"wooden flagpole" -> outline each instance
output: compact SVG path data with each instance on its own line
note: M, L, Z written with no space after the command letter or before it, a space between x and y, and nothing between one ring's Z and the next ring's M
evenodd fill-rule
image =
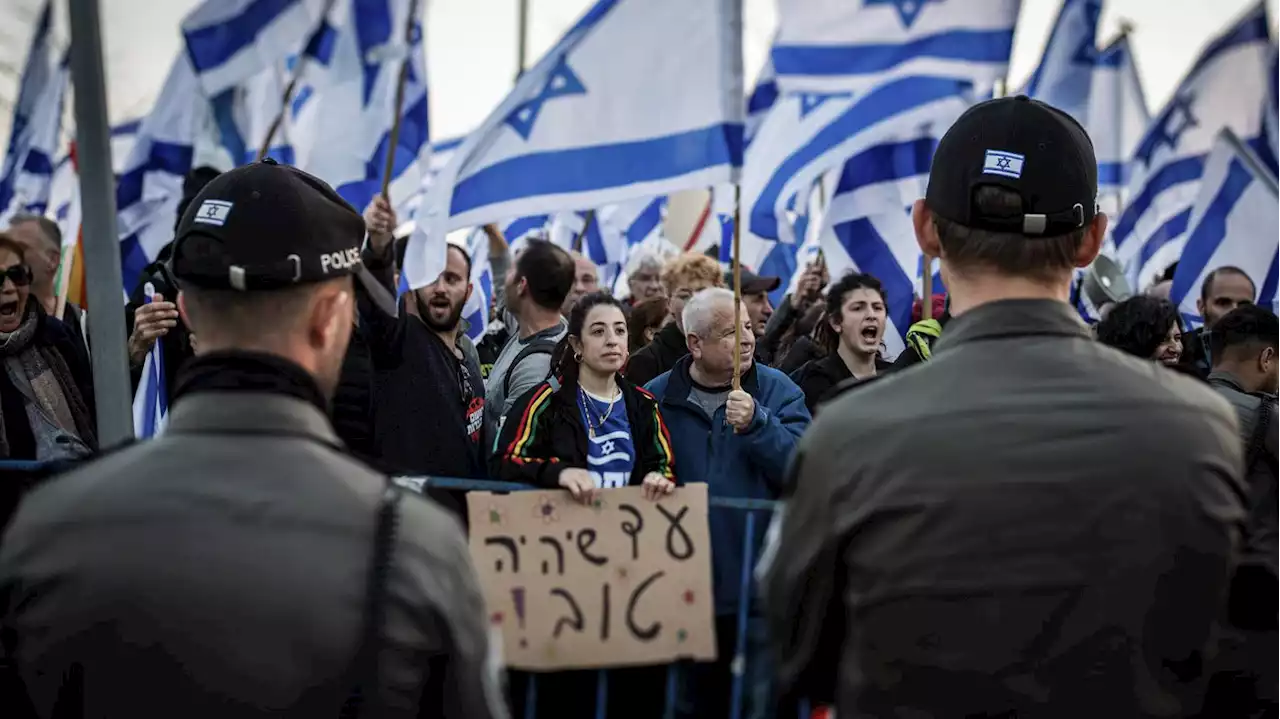
M405 90L412 57L412 48L415 23L418 13L418 0L410 0L409 9L404 32L404 39L406 54L402 61L397 86L394 107L393 124L391 128L381 187L381 193L390 204L389 187L394 167L395 156L400 134Z
M732 388L740 391L742 370L741 351L742 330L741 315L741 278L740 245L741 226L740 217L740 205L741 193L740 184L735 184L734 207L734 221L732 255L733 288L734 296L734 356Z
M284 91L282 97L280 110L274 118L260 147L256 160L260 162L267 156L273 140L282 125L285 115L288 111L294 92L301 78L307 63L307 50L317 35L325 26L335 0L327 0L316 28L310 34L307 41L299 55L289 82Z

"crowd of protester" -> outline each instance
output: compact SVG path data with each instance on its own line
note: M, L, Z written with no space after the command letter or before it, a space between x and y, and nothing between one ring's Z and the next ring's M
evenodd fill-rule
M335 431L349 454L382 473L514 481L568 492L584 503L611 487L640 486L653 499L704 481L712 495L777 501L788 494L788 460L826 401L930 359L933 343L946 335L950 316L946 298L935 296L927 314L917 299L905 351L896 358L884 355L890 308L879 279L858 271L831 278L821 257L803 269L795 287L775 309L768 298L783 279L742 272L742 306L736 309L730 272L709 255L639 252L627 266L627 292L619 299L602 290L598 268L588 259L539 238L512 247L490 226L489 260L501 282L491 307L490 330L473 344L461 314L471 292L471 258L462 246L449 245L445 270L432 284L395 296L405 245L392 236L398 217L381 197L363 211L368 236L355 282L355 320L329 409ZM1112 306L1093 330L1099 343L1202 380L1236 408L1248 466L1250 522L1220 627L1224 650L1195 671L1213 677L1212 689L1230 705L1232 692L1245 693L1275 711L1275 612L1248 597L1268 597L1276 607L1276 463L1277 319L1252 303L1257 293L1244 271L1224 266L1208 277L1200 300L1205 327L1193 331L1158 289ZM0 238L0 358L0 459L57 460L85 458L97 450L86 325L92 314L69 303L59 312L53 284L61 238L45 218L18 216ZM710 512L718 661L694 666L682 675L677 706L680 716L727 717L733 676L745 677L747 717L771 716L775 706L768 632L757 598L738 596L743 564L744 513L714 507ZM166 248L127 303L129 357L135 386L153 343L163 343L169 393L203 349L176 303L183 286L172 276ZM660 709L665 676L633 670L611 685L610 716L655 716ZM567 675L539 696L539 716L586 716L594 713L594 680ZM744 602L749 607L743 666L736 666L737 614ZM465 520L462 493L433 491L431 497ZM193 174L185 191L191 198L216 176L205 169ZM922 451L941 426L920 426ZM765 543L761 532L750 552L758 557ZM512 705L521 711L522 694L512 690ZM242 318L247 323L272 321L269 316ZM1270 642L1269 652L1258 649L1259 636ZM156 292L143 298L143 282Z

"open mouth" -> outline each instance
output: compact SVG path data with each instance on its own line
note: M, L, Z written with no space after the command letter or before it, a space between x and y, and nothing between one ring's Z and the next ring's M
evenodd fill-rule
M0 301L0 320L9 320L19 316L19 304L17 299Z
M878 341L880 329L876 326L865 326L860 330L860 335L864 340L871 341Z

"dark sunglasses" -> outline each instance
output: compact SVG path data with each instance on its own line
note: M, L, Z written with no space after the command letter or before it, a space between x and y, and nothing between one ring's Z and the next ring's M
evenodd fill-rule
M30 268L24 265L15 265L0 271L0 285L2 285L5 279L11 280L17 286L28 286L32 280L32 272Z

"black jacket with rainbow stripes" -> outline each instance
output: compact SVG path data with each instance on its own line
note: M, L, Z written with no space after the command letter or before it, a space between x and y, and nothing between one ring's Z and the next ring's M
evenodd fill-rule
M587 434L577 405L577 383L563 386L553 377L523 395L514 403L502 422L490 468L491 475L501 480L552 488L559 487L559 473L566 468L587 468ZM657 400L649 392L618 375L617 382L621 391L636 453L636 462L628 485L640 485L647 473L654 472L679 483L674 472L674 458L669 434L659 412Z

